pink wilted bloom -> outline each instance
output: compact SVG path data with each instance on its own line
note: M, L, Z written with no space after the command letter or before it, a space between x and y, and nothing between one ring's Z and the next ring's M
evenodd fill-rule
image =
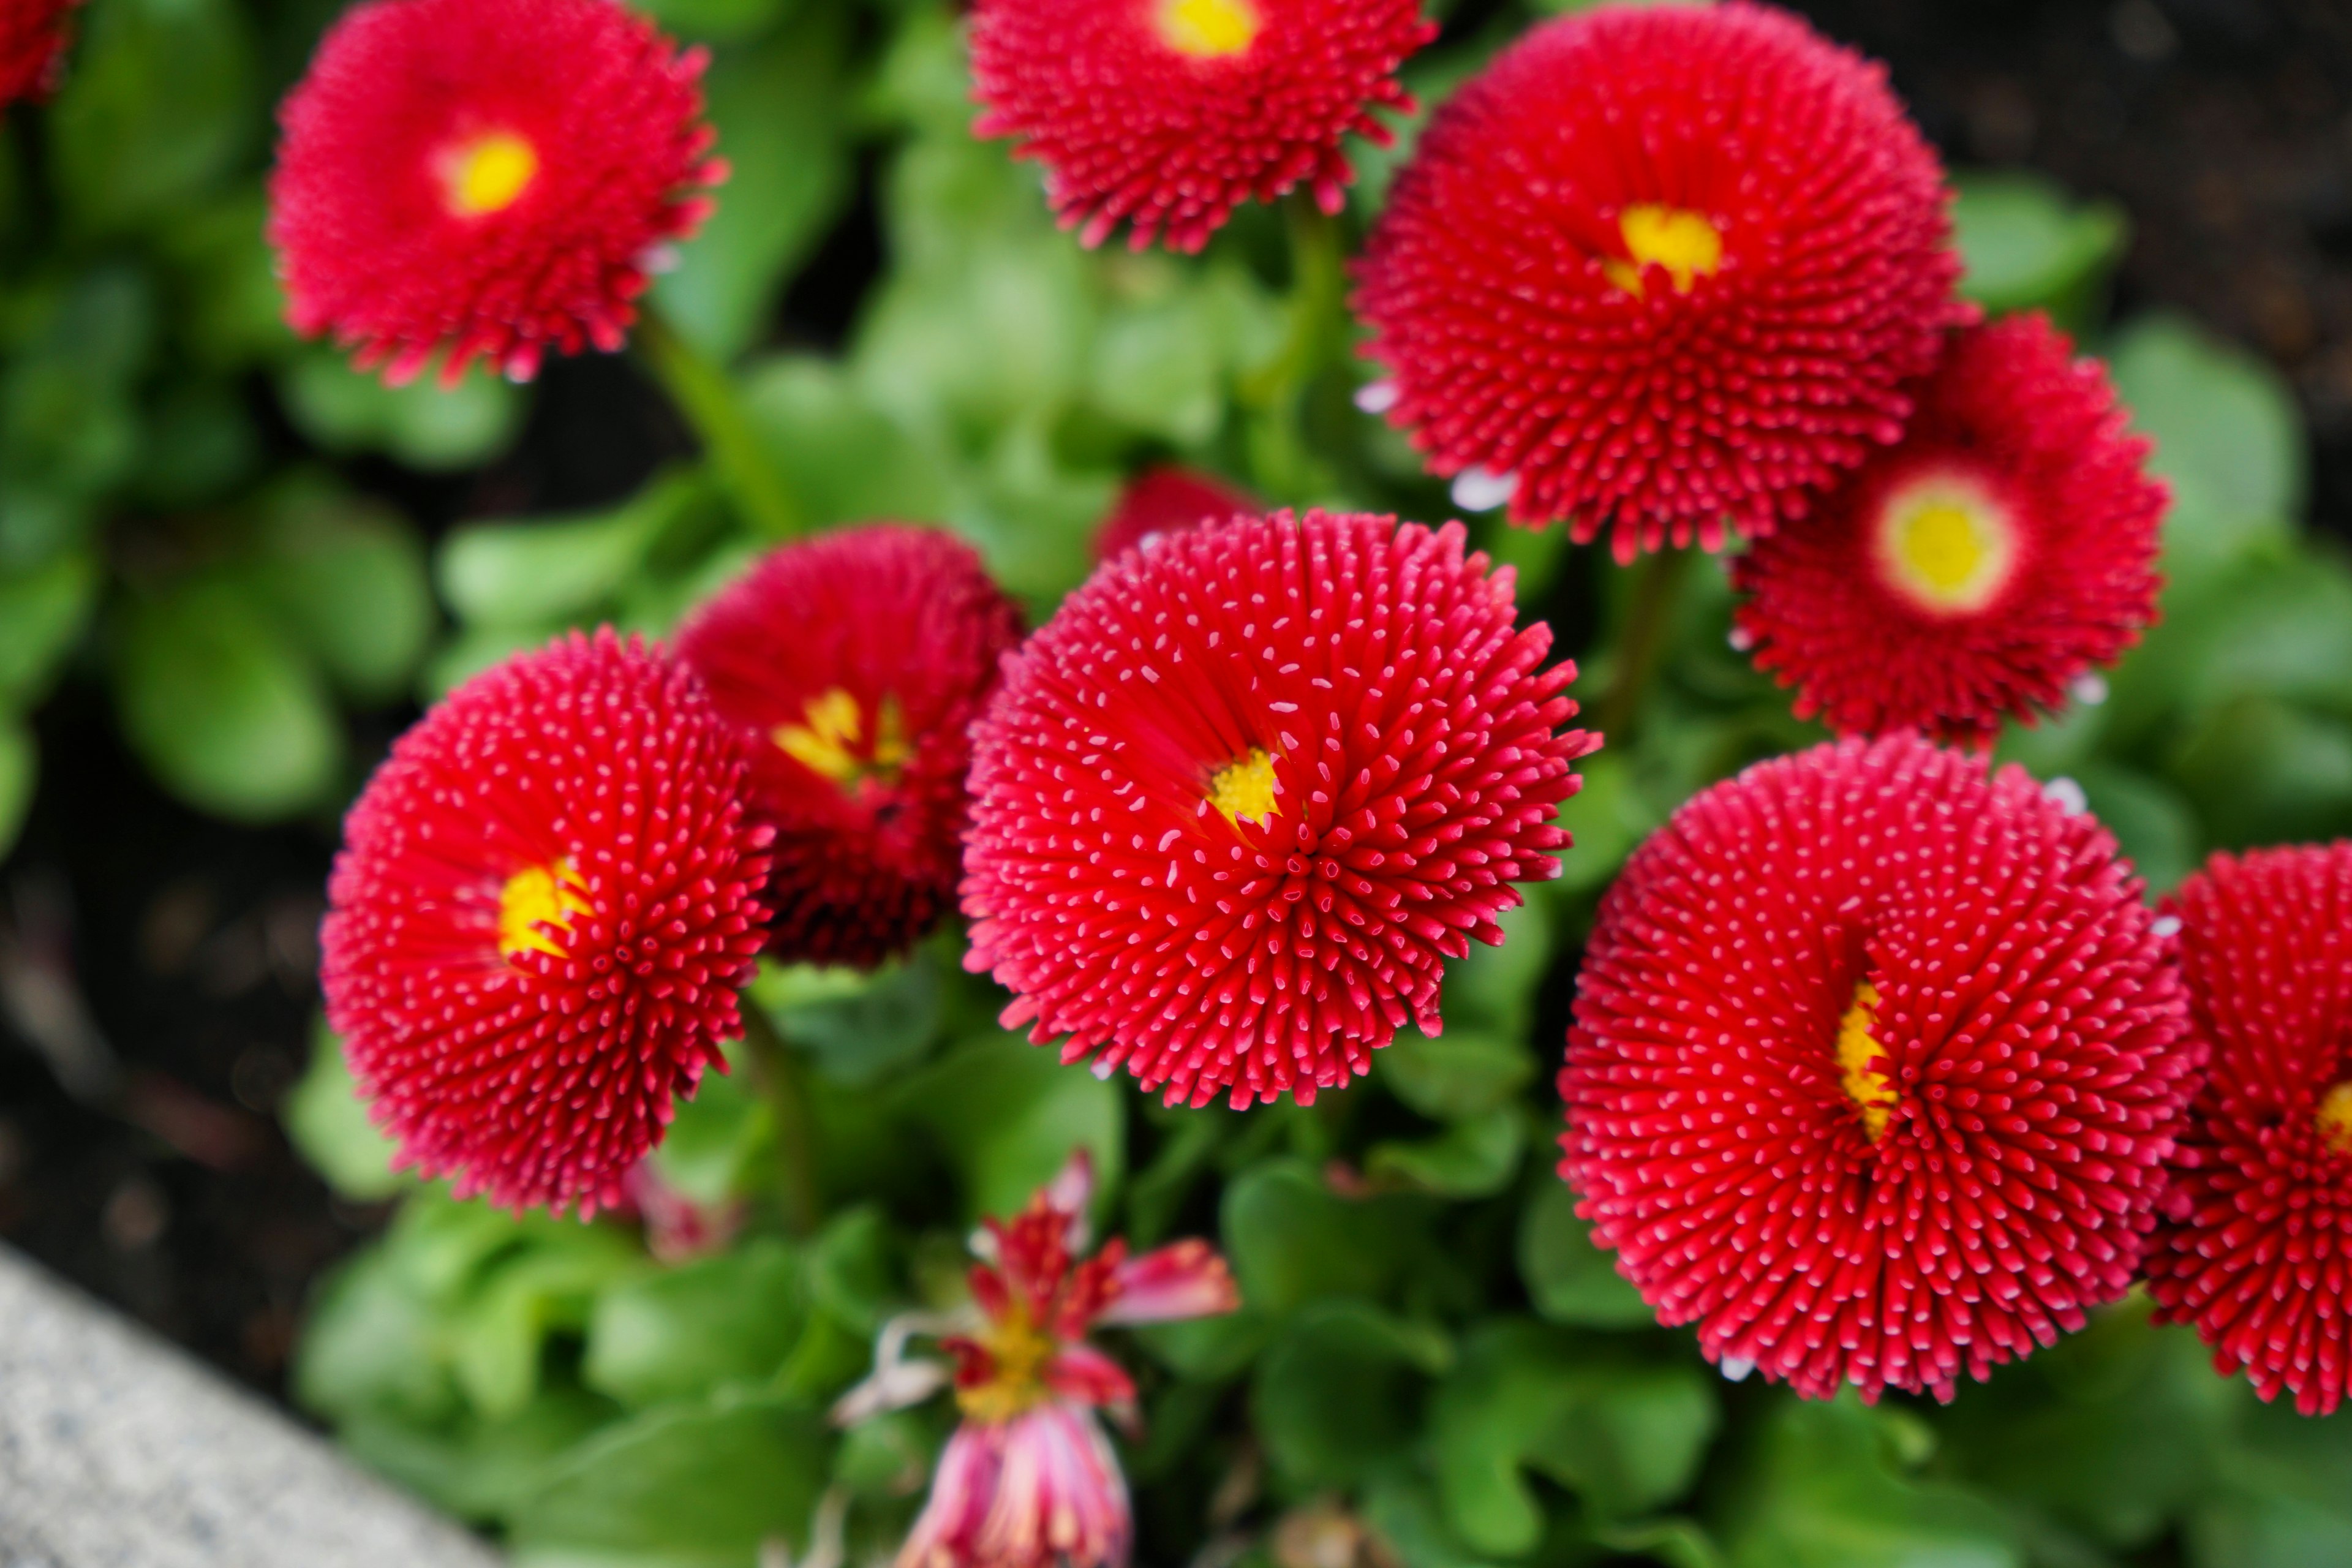
M835 1420L844 1426L926 1399L951 1383L964 1419L941 1453L928 1501L897 1558L896 1568L1124 1568L1132 1542L1132 1515L1123 1472L1094 1411L1105 1407L1125 1425L1134 1421L1136 1390L1119 1363L1085 1340L1094 1326L1169 1321L1234 1310L1239 1292L1222 1256L1204 1241L1189 1238L1131 1258L1120 1238L1088 1258L1086 1211L1094 1186L1091 1163L1081 1150L1012 1222L987 1221L973 1241L971 1306L951 1316L896 1319L882 1333L873 1374L835 1406ZM954 1358L954 1365L902 1357L903 1346L915 1334L933 1335Z

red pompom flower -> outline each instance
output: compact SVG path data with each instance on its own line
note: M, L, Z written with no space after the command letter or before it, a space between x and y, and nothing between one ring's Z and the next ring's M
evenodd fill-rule
M1210 522L1222 522L1238 515L1255 515L1266 510L1261 501L1211 476L1171 465L1149 469L1134 478L1123 490L1111 514L1104 521L1095 542L1095 558L1098 563L1158 536L1188 531Z
M1023 619L967 545L938 529L876 523L778 548L688 621L679 635L679 657L700 675L719 711L743 733L753 817L774 827L772 952L788 960L870 967L910 947L951 907L961 867L970 725L996 680L1000 656L1021 639Z
M68 37L67 16L80 0L0 0L0 109L17 100L43 95L55 86Z
M2264 1401L2288 1392L2304 1415L2333 1415L2352 1390L2352 842L2217 856L2165 906L2178 923L2194 1027L2211 1045L2211 1074L2192 1108L2173 1172L2173 1190L2147 1263L2148 1288L2162 1321L2192 1323L2225 1374L2243 1370Z
M2126 434L2126 417L2099 362L2074 359L2070 342L2038 314L1963 332L1919 394L1919 407L1900 445L1874 456L1805 521L1780 530L1734 563L1734 583L1749 596L1735 623L1759 667L1797 689L1797 712L1821 715L1842 734L1917 728L1957 740L1989 743L2006 715L2027 721L2064 700L2070 682L2095 665L2112 664L2157 617L2157 563L2167 490L2146 472L2148 442Z
M701 114L702 51L678 52L648 24L610 0L369 0L338 21L281 114L283 134L271 186L270 239L278 250L295 328L354 347L362 369L386 363L388 379L404 383L446 349L445 379L454 382L478 354L517 380L533 375L545 352L621 348L654 251L693 232L712 205L699 191L725 176Z
M968 962L1016 994L1003 1020L1108 1072L1124 1064L1146 1087L1198 1105L1228 1089L1234 1106L1345 1084L1407 1023L1435 1035L1443 961L1502 937L1494 917L1521 900L1512 882L1558 875L1556 811L1579 785L1570 765L1598 737L1555 728L1574 714L1570 663L1542 669L1549 627L1516 628L1511 573L1464 553L1465 531L1312 511L1231 521L1125 553L1105 565L1006 666L1005 681L976 729L962 906L974 921Z
M606 630L593 639L575 635L468 681L398 742L348 816L322 937L326 1004L362 1094L400 1144L403 1162L509 1206L576 1206L585 1215L623 1203L632 1168L659 1139L677 1095L690 1092L740 1026L736 993L750 980L761 942L768 830L747 823L740 800L745 768L733 734L684 668Z
M1603 901L1585 961L1560 1088L1569 1118L1561 1172L1582 1196L1579 1210L1664 1324L1697 1322L1700 1349L1737 1376L1751 1366L1813 1398L1851 1382L1869 1400L1888 1386L1951 1398L1956 1382L2046 1345L2131 1285L2202 1051L2193 1039L2171 953L2104 828L2052 799L2027 776L1906 736L1831 744L1761 764L1696 796L1634 855Z
M1790 14L1732 2L1707 6L1605 7L1538 26L1443 106L1405 168L1358 269L1357 310L1375 333L1367 352L1390 369L1389 416L1425 451L1435 473L1509 477L1511 519L1532 526L1566 518L1580 542L1612 526L1620 560L1671 541L1718 548L1727 521L1758 537L1806 510L1815 493L1899 434L1911 407L1901 384L1934 364L1943 329L1968 317L1951 294L1958 277L1940 167L1874 65L1825 41Z
M971 22L975 90L985 110L975 129L982 135L1016 138L1016 154L1045 163L1049 201L1066 227L1084 224L1083 243L1097 246L1123 220L1138 250L1163 233L1171 248L1196 252L1244 199L1268 201L1307 181L1325 212L1338 213L1353 174L1340 143L1352 132L1385 146L1392 137L1370 110L1414 109L1394 72L1437 31L1421 17L1419 0L977 0Z

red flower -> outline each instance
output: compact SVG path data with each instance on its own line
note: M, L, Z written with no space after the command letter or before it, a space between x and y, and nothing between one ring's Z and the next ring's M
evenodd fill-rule
M2212 1047L2212 1072L2193 1107L2173 1172L2174 1188L2147 1265L2159 1321L2193 1323L2225 1374L2243 1370L2265 1402L2287 1391L2304 1415L2335 1414L2352 1383L2352 842L2217 856L2165 906L2178 924L2194 1027Z
M1888 1386L1951 1397L1957 1379L2027 1354L2130 1287L2200 1062L2170 952L2103 827L2047 796L2030 778L1907 736L1822 746L1761 764L1698 795L1634 855L1603 902L1585 962L1560 1088L1569 1115L1561 1172L1583 1197L1579 1211L1665 1324L1697 1321L1700 1349L1738 1376L1750 1365L1814 1398L1852 1382L1869 1401Z
M1957 279L1939 165L1873 65L1826 42L1790 14L1733 2L1709 6L1605 7L1538 26L1443 106L1400 179L1358 270L1357 309L1376 333L1368 350L1393 376L1392 422L1412 432L1437 473L1514 476L1510 517L1530 526L1567 518L1579 542L1612 525L1619 559L1672 542L1719 547L1727 521L1757 537L1805 510L1814 493L1900 433L1910 405L1900 384L1933 365L1944 327L1967 318L1950 294Z
M454 382L478 354L517 380L534 375L544 352L621 348L654 251L693 232L712 205L696 191L725 177L701 115L702 51L680 54L648 24L608 0L371 0L344 15L281 112L283 137L271 187L270 238L279 251L295 328L355 347L362 369L388 363L388 380L404 383L446 348L445 380Z
M2071 681L2094 665L2112 664L2157 617L2157 558L2167 490L2144 471L2148 442L2131 436L2102 365L2073 358L2069 341L2036 314L1964 332L1919 394L1920 406L1900 445L1874 456L1803 522L1782 529L1733 563L1736 585L1751 595L1736 620L1759 667L1798 689L1797 712L1820 713L1842 734L1917 727L1956 740L1990 743L2005 715L2032 722L2036 707L2058 707Z
M66 16L80 0L0 0L0 109L17 99L42 96L55 86L69 36Z
M975 127L980 135L1016 138L1015 154L1045 163L1049 201L1066 227L1084 224L1083 243L1097 246L1123 220L1131 224L1131 245L1140 250L1163 232L1171 248L1196 252L1244 199L1270 201L1306 180L1326 213L1338 213L1353 174L1339 143L1351 132L1386 146L1391 134L1370 111L1377 107L1410 113L1415 105L1394 78L1400 65L1436 35L1412 0L977 0L971 23L975 93L986 110Z
M623 1203L630 1170L659 1139L677 1094L690 1092L740 1027L737 1001L761 944L767 831L747 824L739 800L745 768L734 739L688 672L634 640L625 645L605 630L592 640L576 634L470 680L399 741L349 815L322 936L326 1003L360 1087L411 1164L507 1205L578 1206L584 1215Z
M1127 1373L1085 1338L1095 1326L1163 1322L1231 1312L1241 1301L1223 1258L1204 1241L1185 1239L1134 1258L1118 1238L1087 1259L1086 1210L1093 1189L1092 1164L1082 1151L1011 1224L987 1220L978 1249L984 1260L970 1271L973 1307L949 1323L903 1318L884 1328L872 1376L836 1405L835 1421L846 1425L926 1399L951 1379L939 1363L900 1359L908 1334L937 1331L956 1361L951 1380L964 1419L940 1456L929 1500L897 1558L897 1568L1125 1568L1133 1533L1129 1500L1119 1465L1092 1411L1102 1406L1131 1424L1137 1391Z
M1104 521L1095 541L1095 558L1098 563L1157 536L1191 531L1211 521L1224 521L1236 515L1256 515L1265 510L1262 502L1213 477L1171 465L1150 468L1134 478L1123 490L1112 513Z
M1021 638L1021 613L992 582L971 547L935 529L876 523L779 548L690 619L679 636L680 658L703 678L720 713L740 730L750 758L752 816L775 827L772 951L789 960L870 967L911 946L951 907L961 866L970 724L996 680L1000 657Z
M967 962L1016 993L1003 1025L1034 1024L1034 1040L1066 1034L1066 1061L1089 1057L1197 1106L1226 1089L1235 1106L1347 1083L1407 1023L1436 1034L1443 960L1502 936L1494 916L1521 901L1511 882L1557 876L1555 811L1579 784L1570 766L1599 740L1554 728L1573 715L1571 664L1538 670L1552 638L1543 624L1515 630L1511 574L1465 552L1460 524L1432 530L1382 517L1283 512L1172 536L1107 563L1006 666L1005 682L976 729L963 907L975 921Z

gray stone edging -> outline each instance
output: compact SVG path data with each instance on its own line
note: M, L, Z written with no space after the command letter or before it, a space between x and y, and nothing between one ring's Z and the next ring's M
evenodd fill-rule
M0 1568L496 1568L499 1559L473 1537L352 1468L320 1439L134 1325L53 1279L17 1254L0 1247Z

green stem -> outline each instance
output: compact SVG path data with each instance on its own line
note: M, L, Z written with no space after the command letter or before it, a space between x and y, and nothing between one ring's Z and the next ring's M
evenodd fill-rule
M1660 668L1694 550L1671 547L1651 555L1641 567L1624 628L1619 639L1613 682L1598 708L1600 729L1614 743L1631 733L1642 701Z
M635 336L642 357L700 439L707 458L746 519L762 533L773 538L791 538L806 531L807 521L767 453L742 406L735 384L723 367L708 357L648 302L643 306Z
M755 1084L768 1102L775 1117L783 1216L787 1228L796 1237L806 1237L815 1231L821 1211L814 1163L814 1126L808 1106L806 1069L798 1053L784 1040L763 1008L747 995L741 1003L745 1053Z
M1345 286L1340 229L1337 220L1321 211L1308 194L1300 191L1285 206L1292 259L1291 319L1284 346L1276 358L1241 381L1236 392L1248 407L1269 411L1281 409L1323 368L1340 335Z

